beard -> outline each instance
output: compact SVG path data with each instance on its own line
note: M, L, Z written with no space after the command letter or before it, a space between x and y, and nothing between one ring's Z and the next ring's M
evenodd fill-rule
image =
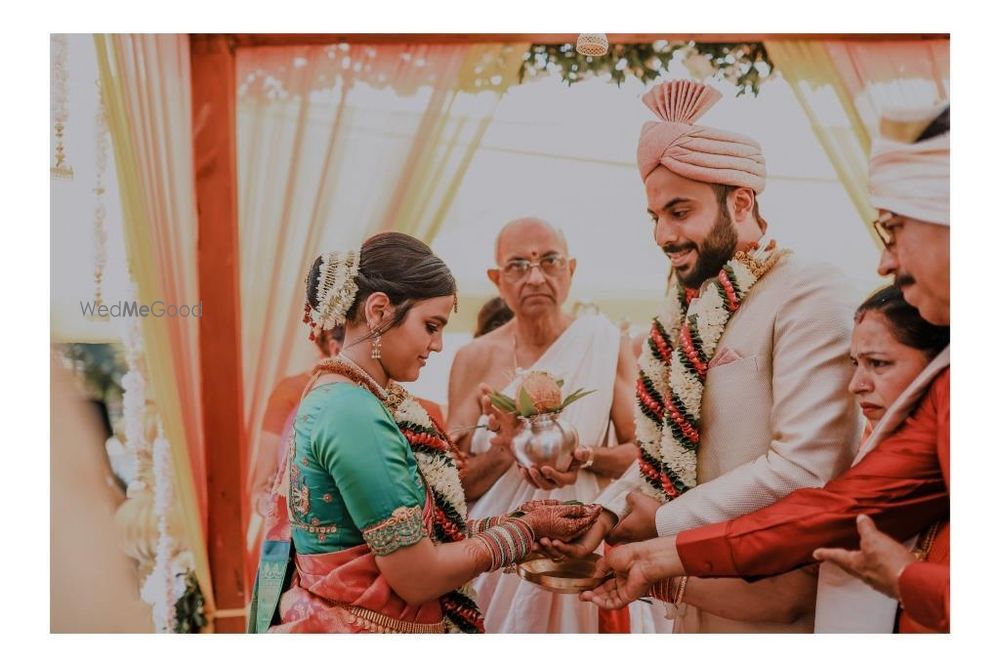
M697 260L685 275L677 272L679 282L686 288L698 289L708 279L717 275L732 258L735 253L738 243L737 232L726 207L720 207L715 223L701 245L692 242L676 245L668 245L661 248L665 254L680 252L695 248L698 252Z

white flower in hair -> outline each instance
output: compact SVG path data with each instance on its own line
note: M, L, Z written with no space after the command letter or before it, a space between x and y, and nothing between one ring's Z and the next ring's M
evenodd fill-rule
M305 323L310 325L310 339L315 339L323 330L329 330L346 323L346 316L354 302L358 287L356 280L360 265L360 250L353 249L345 251L333 251L323 255L321 259L319 279L316 292L316 309L310 306L307 294Z

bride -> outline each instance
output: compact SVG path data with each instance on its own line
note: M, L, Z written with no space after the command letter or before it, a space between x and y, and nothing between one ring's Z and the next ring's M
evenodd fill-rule
M359 251L331 252L316 259L308 276L304 321L311 326L310 338L341 323L347 329L342 353L317 364L298 408L274 489L249 617L249 632L483 632L483 617L469 583L477 575L512 565L526 556L537 538L573 539L591 524L599 507L547 502L527 503L510 515L467 522L465 499L450 444L441 427L397 382L415 381L430 354L442 350L442 331L457 303L456 284L447 266L421 240L389 231L369 238Z

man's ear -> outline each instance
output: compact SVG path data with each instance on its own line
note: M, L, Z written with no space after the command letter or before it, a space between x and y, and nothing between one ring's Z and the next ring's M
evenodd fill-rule
M752 218L755 201L755 194L751 188L741 187L734 190L732 199L734 212L733 212L734 222L740 223L747 219L748 216Z
M487 269L487 275L490 281L499 289L500 283L500 273L499 269L495 268Z
M568 264L569 271L571 278L574 276L577 265L577 261L576 258L570 258Z

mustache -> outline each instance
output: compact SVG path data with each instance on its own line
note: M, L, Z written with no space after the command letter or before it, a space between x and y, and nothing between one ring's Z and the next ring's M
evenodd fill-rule
M914 278L908 274L897 274L894 281L894 286L898 289L915 284Z
M690 242L685 244L670 244L662 246L661 247L662 252L667 255L696 249L696 245Z

